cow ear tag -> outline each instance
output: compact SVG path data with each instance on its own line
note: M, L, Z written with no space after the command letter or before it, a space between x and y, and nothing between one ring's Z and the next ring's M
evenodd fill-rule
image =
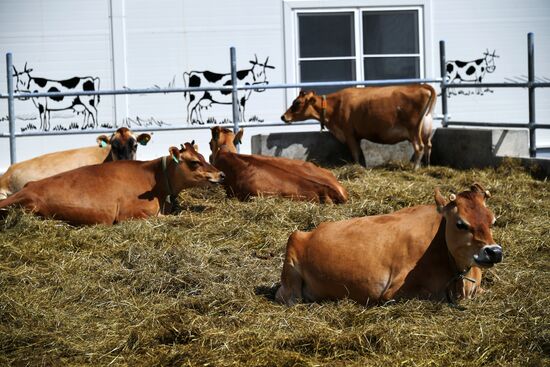
M175 163L178 164L179 164L179 161L177 157L173 155L172 156L172 157Z
M101 141L100 146L102 147L100 148L104 148L107 147L107 143L105 141Z

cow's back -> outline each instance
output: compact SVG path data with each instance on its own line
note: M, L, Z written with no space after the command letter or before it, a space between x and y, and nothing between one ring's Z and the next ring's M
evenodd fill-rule
M295 245L297 248L291 251L297 254L301 276L304 280L304 293L309 300L334 299L348 297L361 303L394 298L405 283L413 281L408 276L427 249L433 245L433 241L440 228L441 217L433 204L404 209L387 215L356 218L344 221L323 223L307 235L303 235L300 242Z
M84 166L98 164L105 161L110 152L110 147L101 148L99 147L86 147L47 154L17 163L9 167L5 174L0 179L0 199L3 195L8 196L22 189L28 182L40 180L54 175Z
M215 166L226 174L224 185L229 195L233 195L242 200L251 196L272 195L287 197L293 199L341 203L347 201L347 192L330 172L315 166L311 163L283 158L279 158L221 152L218 156Z
M367 87L363 88L347 88L331 95L336 97L335 110L332 118L339 123L344 125L343 129L351 130L356 137L370 140L377 143L392 144L409 139L412 132L417 130L425 113L429 110L432 97L431 87L426 85L410 85L404 86Z
M12 197L18 197L22 206L33 211L42 216L55 218L77 224L90 224L99 223L112 224L133 217L139 217L140 213L132 212L132 206L138 207L137 202L151 202L151 211L155 211L159 208L154 202L150 191L154 177L150 162L132 161L115 161L78 168L36 181L29 182L22 190ZM156 213L143 213L151 216ZM121 212L125 207L127 212ZM144 211L149 209L146 205Z

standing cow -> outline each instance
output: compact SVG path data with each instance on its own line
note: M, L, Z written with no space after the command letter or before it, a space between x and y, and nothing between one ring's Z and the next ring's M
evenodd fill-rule
M483 54L485 57L471 61L465 61L455 60L446 62L447 83L455 83L468 82L481 83L486 73L493 73L496 68L494 59L499 57L494 50L491 54L487 49ZM482 90L478 88L478 94L483 94Z
M97 128L98 124L97 117L97 106L100 100L100 95L90 95L88 96L65 96L43 97L31 97L34 105L38 108L41 122L40 129L46 131L50 131L50 115L51 111L73 110L75 112L84 114L83 126L88 127ZM27 64L25 64L23 72L19 72L13 67L16 80L16 91L20 93L66 92L73 91L95 91L99 90L99 78L95 77L75 77L64 80L54 80L31 76L32 69L27 69Z
M356 88L348 88L326 95L318 95L313 91L306 92L302 91L289 108L280 118L286 123L311 119L315 119L321 122L321 127L326 126L331 133L342 143L347 144L355 161L363 166L367 165L360 147L360 140L365 139L381 144L393 144L406 140L412 143L414 150L414 168L418 168L423 155L429 164L431 149L432 114L436 101L436 92L432 86L424 84L417 85Z
M200 91L198 92L188 92L184 93L185 98L189 93L189 101L187 107L187 118L189 122L198 121L199 124L204 122L201 110L210 108L212 104L217 104L232 105L232 96L231 91ZM209 71L192 71L183 73L185 87L210 87L231 86L232 82L231 73L216 73ZM267 84L266 69L274 69L273 66L268 65L269 56L264 63L258 62L257 55L254 61L249 61L253 66L249 69L245 69L237 71L237 75L238 83L246 85ZM246 103L250 96L253 90L245 90L239 101L239 117L241 121L245 121L245 109ZM258 90L258 92L262 92L266 89Z

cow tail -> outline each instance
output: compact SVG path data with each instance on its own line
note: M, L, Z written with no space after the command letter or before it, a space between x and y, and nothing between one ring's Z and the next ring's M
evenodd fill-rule
M94 77L94 87L98 92L100 89L100 79L96 77L95 79ZM96 108L100 101L100 96L99 94L95 96L97 97L97 102L95 106Z
M186 76L190 75L189 74L188 72L184 72L183 74L183 78L184 86L186 89L188 86L188 84L186 80ZM184 91L184 98L188 98L187 97L188 92L186 91Z
M430 96L428 100L424 110L423 117L433 113L437 100L437 94L434 88L430 85L427 84L423 86L430 91Z

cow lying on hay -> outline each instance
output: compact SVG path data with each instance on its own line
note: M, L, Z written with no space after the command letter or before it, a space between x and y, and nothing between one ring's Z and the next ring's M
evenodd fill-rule
M348 198L347 190L340 184L332 173L309 162L284 158L253 155L238 154L235 145L242 139L243 129L236 136L231 130L217 126L211 129L212 137L210 144L212 154L209 159L215 167L221 170L227 175L223 184L229 197L236 197L240 200L245 200L253 196L279 196L296 200L314 201L324 203L345 203Z
M100 135L97 139L98 146L80 148L51 153L43 155L11 165L5 173L0 178L0 199L3 199L17 192L23 188L27 182L41 180L41 179L84 166L98 164L105 162L121 160L135 160L138 144L145 145L150 141L151 137L149 134L141 134L136 137L127 127L120 128L109 137L105 135Z
M21 191L0 202L0 209L13 205L20 206L38 215L62 220L75 224L113 224L132 218L144 218L170 212L172 205L171 199L185 188L223 182L224 174L208 163L196 150L193 142L182 145L181 149L174 147L169 148L170 155L150 161L118 161L83 167L41 180L28 183Z
M423 84L419 85L355 88L348 88L326 95L318 95L313 91L302 91L294 101L291 106L280 118L286 123L314 119L320 121L322 130L325 125L331 133L341 142L348 146L355 162L365 166L365 161L360 146L360 140L365 139L382 144L393 144L406 140L411 141L415 153L413 159L415 169L419 167L423 154L427 163L429 163L431 148L432 114L436 101L436 93L433 87Z
M281 285L276 294L276 300L281 303L292 305L301 300L308 301L334 300L348 298L362 304L381 303L394 299L422 298L441 301L446 299L452 302L456 299L472 297L481 291L480 285L482 276L481 268L488 268L502 261L502 247L494 243L491 228L496 218L485 205L485 199L491 195L478 184L473 184L470 190L451 196L449 202L435 189L435 205L424 205L406 208L390 214L364 217L336 222L324 222L311 232L295 232L289 237L281 278Z

